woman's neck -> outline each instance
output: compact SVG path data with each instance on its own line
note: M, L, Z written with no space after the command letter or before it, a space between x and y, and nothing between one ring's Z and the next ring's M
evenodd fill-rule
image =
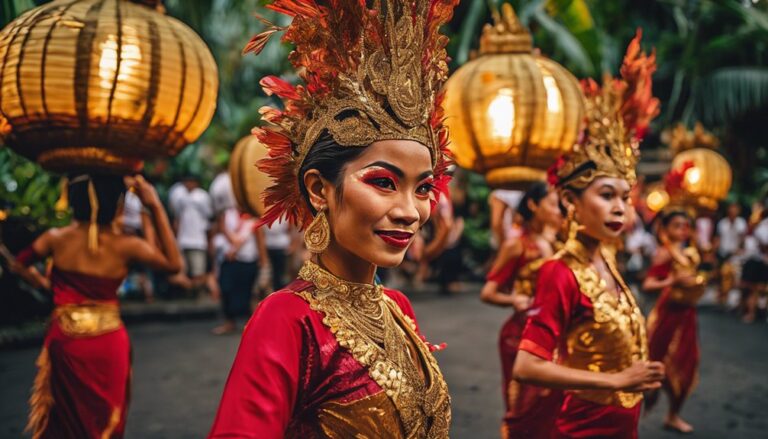
M591 260L601 257L599 255L600 241L597 239L582 232L578 232L576 238L585 248Z
M331 242L327 249L323 253L316 258L319 265L332 274L339 278L350 282L366 284L373 284L376 270L376 266Z
M539 221L538 221L534 218L527 223L525 227L532 234L537 235L541 235L545 228L543 224Z

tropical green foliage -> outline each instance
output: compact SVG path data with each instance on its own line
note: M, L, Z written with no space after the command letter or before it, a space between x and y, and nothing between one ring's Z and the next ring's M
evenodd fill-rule
M699 120L723 139L725 153L738 170L735 190L746 198L754 194L755 188L768 185L768 136L763 135L762 124L768 112L768 2L749 0L511 0L522 22L531 28L536 47L581 77L598 77L605 71L616 74L625 46L639 26L644 30L643 45L657 49L659 69L655 77L654 91L662 100L662 114L653 127L655 134L681 120L690 125ZM232 146L259 122L258 109L270 100L260 91L259 79L266 74L291 75L285 54L290 49L274 38L259 57L241 56L242 46L263 26L252 14L257 11L271 19L278 18L262 7L266 0L165 0L166 11L194 28L211 48L219 68L220 86L217 112L211 125L199 141L172 160L147 164L147 172L162 184L169 184L181 174L194 173L207 180L227 161ZM0 195L15 205L14 215L27 205L29 215L40 215L48 224L57 220L49 202L58 196L58 181L7 150L0 150L0 169L14 169L13 177L2 171ZM449 48L455 68L467 61L475 48L483 25L492 21L489 5L497 8L504 0L474 0L462 2L447 30L452 37ZM5 0L0 9L0 25L43 0ZM658 136L652 136L645 147L659 146ZM32 206L42 201L49 203L48 208L40 210ZM473 221L483 226L483 215L481 211ZM51 193L39 199L26 198L43 192ZM11 178L15 181L14 195L9 192ZM479 243L482 239L469 238L471 242Z

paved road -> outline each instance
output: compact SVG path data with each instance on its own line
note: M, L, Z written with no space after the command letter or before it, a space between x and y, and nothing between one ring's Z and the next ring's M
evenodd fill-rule
M179 438L202 438L208 432L238 341L236 337L214 337L208 333L214 321L137 324L129 328L134 347L134 384L127 433L128 439ZM701 383L685 408L684 415L697 427L696 438L767 438L768 431L768 324L744 326L731 316L704 309L700 316L702 351ZM483 305L471 293L449 298L425 295L414 298L414 306L424 331L432 342L448 342L448 349L438 356L453 396L453 438L498 438L498 421L501 415L500 376L496 351L497 330L506 316L506 311ZM0 351L0 438L19 438L26 413L26 400L34 372L33 365L37 349ZM641 421L641 438L672 438L677 436L661 430L660 424L665 402Z

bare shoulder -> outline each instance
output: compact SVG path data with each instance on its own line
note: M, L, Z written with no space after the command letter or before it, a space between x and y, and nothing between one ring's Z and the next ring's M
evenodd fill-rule
M672 259L672 255L670 251L665 246L661 246L657 248L652 260L652 265L660 265L668 262Z

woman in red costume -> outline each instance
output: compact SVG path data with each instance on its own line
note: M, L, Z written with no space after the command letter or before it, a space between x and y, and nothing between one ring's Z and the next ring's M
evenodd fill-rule
M636 438L643 391L660 387L664 374L663 363L649 362L644 319L635 299L617 269L612 243L620 237L627 220L630 190L636 179L637 145L650 120L658 112L658 101L652 97L650 76L655 68L654 58L645 56L639 48L639 34L630 45L622 67L620 80L606 80L601 89L593 81L584 82L588 127L583 140L567 157L558 161L550 171L550 180L560 190L560 198L567 209L572 231L563 249L540 268L534 301L522 339L514 368L514 377L523 382L565 390L564 397L551 437L564 438Z
M524 220L524 229L520 238L507 241L503 244L481 291L481 299L489 304L514 308L514 313L503 325L499 338L499 349L501 360L503 383L502 392L506 407L502 425L502 438L524 437L529 438L546 437L551 430L561 401L561 392L546 388L521 384L512 379L512 371L522 334L533 299L536 276L542 263L554 254L554 245L563 221L557 193L544 182L534 184L521 199L517 211Z
M664 362L666 374L662 387L669 396L670 404L665 424L666 428L685 433L693 432L693 427L678 416L683 404L698 382L699 349L696 304L704 292L706 284L705 277L696 273L701 260L696 247L690 245L692 218L683 208L667 208L661 215L659 237L662 245L658 248L642 288L648 291L661 291L661 295L648 319L649 349L650 359ZM658 398L658 392L653 392L646 398L646 409L652 408Z
M37 360L38 371L30 400L30 414L27 429L34 438L122 438L124 432L128 402L130 369L130 347L127 333L121 321L116 293L132 264L142 264L159 271L176 272L181 268L181 258L167 217L153 187L141 178L126 178L115 176L81 175L69 180L68 198L72 207L74 220L71 225L47 231L34 241L32 245L18 254L13 270L32 283L52 289L55 307L41 353ZM143 216L143 226L147 233L147 239L121 234L111 227L127 185L135 190L149 214ZM51 279L44 279L31 264L49 257L52 261ZM161 245L155 245L155 233Z
M214 438L446 438L449 432L450 402L446 385L428 344L420 335L410 303L402 293L374 284L375 269L399 265L419 228L429 219L431 208L446 180L446 133L442 125L438 94L447 73L445 39L437 29L450 18L456 0L386 0L373 2L374 11L365 6L372 2L301 1L275 1L267 7L293 17L283 39L296 45L290 58L306 85L293 86L273 76L261 80L266 92L282 97L285 110L266 108L261 112L268 125L254 131L270 152L258 165L276 181L264 194L268 209L261 221L268 224L284 216L305 231L305 243L314 256L301 268L298 279L263 301L250 319L229 376L210 436ZM257 52L277 27L271 27L253 39L249 48Z

